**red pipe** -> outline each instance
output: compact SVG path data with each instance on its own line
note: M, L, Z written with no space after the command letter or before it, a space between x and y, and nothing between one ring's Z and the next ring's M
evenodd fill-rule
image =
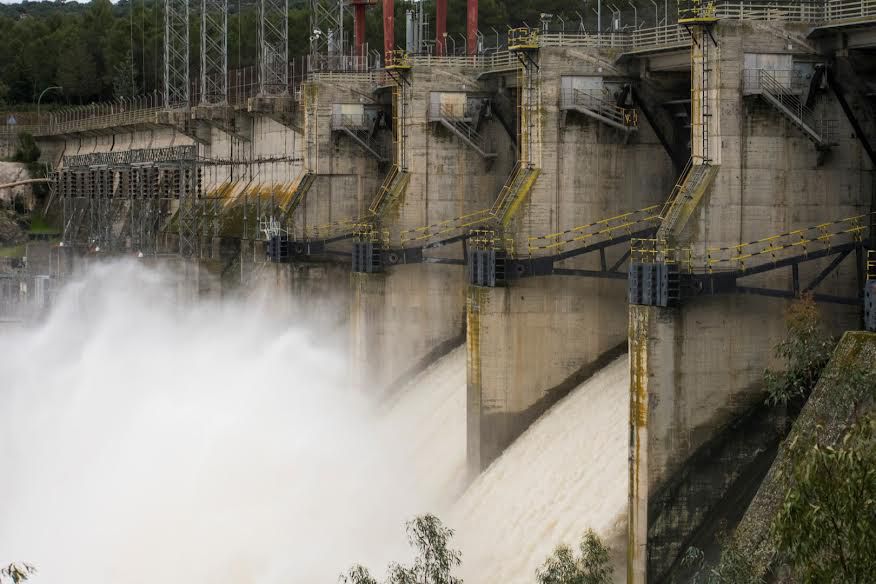
M366 2L360 0L359 2L354 2L354 54L358 57L364 56L365 31L366 9L367 5Z
M477 52L477 40L478 18L478 0L468 0L467 5L467 37L466 44L468 55L475 55Z
M436 55L441 56L446 55L446 41L444 37L446 33L447 0L436 0L435 40L436 44Z
M389 54L395 47L394 30L394 0L383 0L384 49L385 56Z

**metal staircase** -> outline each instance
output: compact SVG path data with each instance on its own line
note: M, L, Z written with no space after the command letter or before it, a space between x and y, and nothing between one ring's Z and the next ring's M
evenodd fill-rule
M590 92L577 89L570 89L562 93L562 110L579 112L605 124L625 132L629 134L638 130L638 118L636 109L621 107L614 103Z
M352 115L332 115L332 130L347 135L366 152L382 163L388 162L389 158L386 154L384 148L376 138L377 124L377 119L370 120L366 116Z
M788 87L780 82L776 78L770 71L760 68L757 72L757 85L761 96L803 133L820 151L832 147L832 122L818 117L812 109L806 106L799 96Z
M503 226L507 226L516 211L522 203L539 174L541 170L522 161L518 161L505 183L496 200L490 210L491 217L500 222Z
M494 159L496 155L491 146L479 132L479 128L486 108L480 108L476 115L472 115L467 111L460 111L461 108L456 108L449 104L439 104L430 117L430 121L439 123L453 133L485 159Z
M300 174L284 199L281 203L281 209L291 216L296 210L314 182L316 178L316 174L310 170L306 170Z
M394 164L378 189L369 207L369 212L372 216L381 217L390 206L397 201L406 188L410 178L410 174L406 171L401 170L399 166Z
M696 207L717 172L717 167L705 162L694 166L691 159L688 164L663 207L661 214L662 222L657 235L657 240L667 240L680 233L693 211Z

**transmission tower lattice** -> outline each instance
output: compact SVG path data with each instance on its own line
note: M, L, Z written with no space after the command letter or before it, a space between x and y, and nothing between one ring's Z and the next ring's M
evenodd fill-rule
M201 45L201 89L200 104L205 105L223 105L227 103L227 0L202 0Z
M171 108L188 106L189 100L189 29L188 25L189 11L188 0L165 0L165 27L164 46L165 58L164 93L165 107Z
M343 54L346 43L344 28L344 19L349 15L348 0L310 0L310 43L311 55L326 55Z
M260 46L260 95L284 95L288 90L289 81L288 70L288 0L261 0L259 36Z

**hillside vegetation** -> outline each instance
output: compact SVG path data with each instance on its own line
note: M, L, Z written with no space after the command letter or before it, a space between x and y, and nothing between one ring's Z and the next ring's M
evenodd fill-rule
M0 106L33 103L45 88L58 85L64 90L48 92L42 102L47 107L57 104L77 104L160 91L163 67L163 0L120 0L116 5L107 0L93 0L86 4L59 1L27 2L12 5L0 4L0 88ZM484 35L485 46L495 46L497 31L501 39L508 26L540 26L541 13L551 14L551 29L579 30L582 25L591 31L596 28L595 1L585 2L566 0L480 0L479 28ZM258 3L251 0L229 0L229 68L253 65L257 58ZM306 0L289 0L289 56L299 56L308 53L309 19ZM465 26L465 0L449 0L447 30L456 37L460 50ZM191 68L194 77L199 67L200 27L199 2L190 2ZM381 10L377 7L368 12L367 39L371 48L382 48ZM652 26L656 17L664 18L663 1L657 14L650 0L635 0L638 25ZM413 3L396 0L396 44L403 45L405 13ZM624 6L620 25L632 26L634 10L628 2L620 2ZM434 32L434 0L426 1L426 11ZM603 28L609 27L612 19L608 4L603 4ZM673 1L665 6L671 21L675 12Z

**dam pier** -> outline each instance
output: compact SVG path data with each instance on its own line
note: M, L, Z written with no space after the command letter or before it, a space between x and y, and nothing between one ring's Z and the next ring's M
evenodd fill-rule
M439 12L433 40L415 9L407 20L404 49L395 42L393 1L339 3L354 23L353 39L334 21L345 47L317 46L306 57L289 56L285 4L266 0L260 18L260 64L240 71L228 70L224 18L199 28L204 49L199 74L189 68L188 0L167 0L165 90L161 96L56 111L0 129L0 139L10 150L21 133L33 135L49 168L50 201L61 226L58 244L31 242L26 263L5 261L0 284L4 306L47 305L57 284L102 258L126 256L182 269L188 298L219 298L266 286L279 305L305 311L341 307L330 319L342 327L354 386L389 400L439 362L465 363L465 480L471 483L555 404L628 353L627 494L624 580L630 584L675 581L685 549L701 543L752 496L787 429L770 416L750 413L764 400L763 371L777 364L773 349L785 332L785 308L802 294L812 294L834 335L855 329L876 332L876 116L876 0L681 2L667 20L654 16L631 29L572 30L547 20L539 27L512 28L484 49L489 36L478 32L477 0L468 0L466 47L457 52L449 47ZM368 51L364 41L366 8L383 11L384 47ZM222 15L224 3L204 2L204 19Z

